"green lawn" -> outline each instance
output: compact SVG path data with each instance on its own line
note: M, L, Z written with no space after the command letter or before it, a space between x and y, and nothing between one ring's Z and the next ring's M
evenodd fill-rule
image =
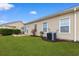
M51 42L45 41L38 37L29 37L31 36L25 37L19 37L5 36L0 36L0 55L3 56L52 56L56 55L60 56L61 55L79 55L79 43L67 42Z

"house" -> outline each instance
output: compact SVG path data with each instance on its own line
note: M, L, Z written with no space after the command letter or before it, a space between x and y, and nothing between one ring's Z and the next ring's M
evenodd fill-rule
M72 8L65 10L62 12L57 13L53 15L47 16L34 21L26 23L25 26L25 34L27 35L31 35L32 33L30 32L34 29L36 29L37 30L36 35L40 36L38 35L40 35L40 31L42 31L46 34L48 32L56 32L57 34L57 38L63 40L70 40L79 41L79 7L75 7L73 8Z
M0 28L4 28L5 30L5 28L10 29L14 29L14 26L2 25L0 25Z
M13 29L20 29L22 32L24 29L24 23L21 21L13 21L15 22L11 22L3 24L0 25L0 28L4 28Z

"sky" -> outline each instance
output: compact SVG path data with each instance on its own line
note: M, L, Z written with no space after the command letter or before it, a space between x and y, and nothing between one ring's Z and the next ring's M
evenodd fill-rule
M58 12L63 11L65 9L71 8L77 6L79 6L79 4L77 3L7 3L3 4L5 3L0 3L0 24L11 22L16 21L23 21L25 23L32 21L37 20L41 17L47 16L53 14L57 13Z

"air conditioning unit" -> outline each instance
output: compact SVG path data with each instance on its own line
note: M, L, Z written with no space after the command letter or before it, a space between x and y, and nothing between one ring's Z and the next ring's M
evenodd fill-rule
M56 33L54 32L50 32L48 33L47 34L47 40L54 41L56 41Z

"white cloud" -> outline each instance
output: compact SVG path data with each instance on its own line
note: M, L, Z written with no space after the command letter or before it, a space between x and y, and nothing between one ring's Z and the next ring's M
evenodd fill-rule
M6 21L2 20L0 20L0 24L6 23Z
M37 14L37 11L30 11L30 14L35 15Z
M13 4L5 3L0 3L0 10L9 10L15 6Z

